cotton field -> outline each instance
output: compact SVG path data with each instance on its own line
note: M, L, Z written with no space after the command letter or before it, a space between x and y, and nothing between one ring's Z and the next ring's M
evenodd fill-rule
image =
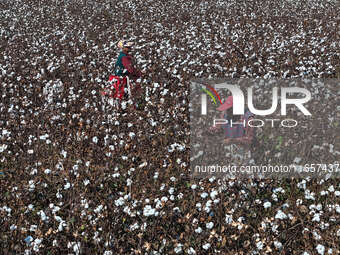
M204 178L191 178L189 170L190 156L189 88L191 79L243 78L286 79L291 78L340 79L339 1L326 0L291 1L287 0L236 0L201 1L122 0L114 1L68 0L10 1L2 0L0 4L0 77L1 84L0 117L0 254L270 254L340 254L340 186L339 177L329 176L318 178L227 179L222 183L215 176ZM291 164L340 162L339 82L325 88L316 82L310 88L318 98L311 108L316 115L311 125L305 120L299 129L289 130L264 128L259 135L261 148L254 157L255 162ZM123 100L118 107L100 94L113 70L118 53L117 42L122 39L128 39L134 42L133 54L139 68L147 70L147 77L142 79L143 95L142 109L131 108L132 100Z

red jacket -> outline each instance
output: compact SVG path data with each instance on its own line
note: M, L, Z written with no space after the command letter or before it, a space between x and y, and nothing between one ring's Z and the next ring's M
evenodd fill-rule
M118 58L116 65L118 68L116 72L116 75L122 75L123 73L121 69L122 69L121 66L122 67L127 70L128 74L130 77L131 78L137 78L141 77L142 73L134 67L134 63L133 58L132 56L121 52ZM120 67L120 70L119 68Z

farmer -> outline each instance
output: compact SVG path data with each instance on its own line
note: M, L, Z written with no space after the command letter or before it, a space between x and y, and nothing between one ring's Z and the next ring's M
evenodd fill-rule
M251 157L250 149L253 144L255 136L254 133L254 127L249 127L248 122L252 117L253 119L253 115L248 109L244 115L233 115L233 97L229 96L225 102L221 106L216 109L221 111L221 118L228 120L227 124L222 124L218 126L210 128L211 132L215 132L222 129L225 137L223 141L225 145L229 145L229 150L232 158L235 159L239 158L242 163L248 163Z
M138 78L142 77L143 73L135 68L134 66L134 62L133 58L130 54L131 49L133 44L132 42L119 41L118 46L118 47L123 50L121 51L115 64L115 75L120 76L128 76L130 79L135 80Z
M135 84L135 85L132 92L136 97L136 94L140 95L141 89L140 83L135 82L138 78L140 78L145 75L145 73L138 70L135 66L134 60L131 54L130 54L133 44L132 42L127 42L122 40L118 42L118 46L121 50L121 51L115 64L115 75L125 77L125 76L129 77L129 79L134 81Z

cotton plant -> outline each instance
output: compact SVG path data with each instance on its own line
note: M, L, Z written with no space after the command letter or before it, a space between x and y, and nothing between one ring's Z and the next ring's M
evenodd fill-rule
M223 190L219 189L216 179L211 178L195 183L183 183L188 167L186 142L180 137L188 135L183 118L186 114L188 90L186 74L190 77L196 76L215 77L259 77L255 70L260 68L261 76L281 78L314 76L319 77L335 70L334 55L338 45L324 30L325 26L316 19L314 29L306 32L302 23L296 22L297 33L283 34L285 22L276 27L268 20L263 26L263 45L255 45L248 35L254 35L256 26L251 22L247 23L248 29L246 34L239 21L235 27L218 12L213 19L196 18L210 9L211 5L203 2L193 8L190 1L175 10L180 22L182 13L191 13L184 29L167 21L174 5L167 5L160 11L150 2L148 8L153 21L149 39L143 29L138 36L132 28L128 32L136 43L136 61L144 68L155 66L161 70L150 74L155 81L145 82L147 109L142 113L121 113L113 108L109 102L101 102L97 94L113 68L112 54L116 54L116 39L112 40L114 29L109 33L95 22L83 23L81 30L68 10L63 14L65 18L63 26L49 26L47 22L41 25L42 36L36 37L34 33L23 33L18 30L19 18L25 13L25 21L30 21L32 12L24 5L20 6L14 3L16 11L3 9L0 13L5 20L14 20L6 29L0 29L0 34L9 41L0 63L0 77L3 81L4 92L0 101L0 112L10 114L8 120L18 115L17 122L21 127L27 127L37 120L45 122L29 136L23 133L24 128L16 130L9 126L0 133L0 166L4 163L14 146L13 135L22 136L25 144L17 156L21 153L33 160L42 154L38 144L59 150L50 165L43 160L41 164L24 168L29 177L23 181L24 190L20 185L9 188L9 195L19 199L26 195L30 197L39 191L45 195L46 190L52 190L51 197L53 201L42 208L34 199L27 201L22 211L26 216L35 212L43 224L28 223L25 230L11 219L20 205L12 206L7 196L0 206L0 212L5 215L9 231L32 231L24 235L23 253L44 252L47 237L35 236L37 232L49 233L45 226L49 223L55 223L50 235L51 247L60 249L67 248L69 252L76 254L81 252L78 240L62 242L52 234L58 231L63 232L72 226L64 216L69 205L67 199L70 195L80 197L70 204L72 208L80 208L79 216L88 226L76 226L84 229L75 234L102 248L102 254L113 254L116 249L100 223L107 213L106 200L113 207L109 214L117 217L118 224L123 225L136 236L154 228L153 217L164 217L166 222L170 213L194 223L193 234L199 236L210 234L221 242L220 237L215 237L214 228L218 223L215 210L222 205L225 209L221 224L225 228L236 228L244 232L247 216L238 214L243 207L250 209L254 205L268 214L259 224L259 235L254 234L251 254L261 254L270 246L279 252L286 247L278 240L272 245L262 238L262 231L278 237L283 221L294 221L294 206L308 214L315 226L308 230L317 244L314 249L305 253L331 254L336 252L321 236L317 229L327 230L335 222L340 209L337 203L328 204L320 203L320 199L332 201L340 196L339 187L327 179L318 181L321 188L315 190L311 181L307 179L298 181L298 189L302 192L300 198L280 205L280 198L290 192L284 187L275 186L272 193L254 200L252 205L248 205L250 193L245 189L240 189L237 201L234 190L241 184L234 180L227 181ZM212 239L196 244L188 244L174 239L171 235L160 240L160 250L149 249L149 254L163 254L165 246L171 245L175 253L199 254L212 252L217 254L216 243ZM84 143L90 143L86 149L99 148L103 141L103 156L105 160L117 160L122 166L118 168L107 165L100 176L95 175L97 163L91 159L83 160L91 163L69 163L75 156L70 145L72 141L76 142L75 148L80 152ZM170 126L174 129L175 134L159 147L158 154L165 158L151 159L147 153L151 146L148 142L138 143L144 132L153 138L155 134L164 135ZM12 63L17 63L12 46L17 40L26 39L25 44L36 53L19 57L32 73L27 75L15 70ZM299 61L291 69L275 70L275 66L280 64L291 65L291 61L279 58L294 50L307 51L307 56L299 55ZM226 36L237 46L247 41L243 48L245 61L236 55L236 60L226 64L230 53L235 53L229 42L224 42ZM336 144L327 143L313 146L313 154L325 149L330 156L339 154ZM115 17L109 5L98 6L86 5L90 18L105 10ZM100 30L99 39L107 38L108 42L97 43L87 37L87 29ZM128 2L127 7L137 20L144 13L135 2ZM233 4L218 0L213 6L228 12L233 10ZM36 103L32 95L35 83L42 85L41 97ZM141 160L126 150L142 147ZM66 120L72 120L78 135L70 134ZM65 173L70 175L56 186L47 180L63 177ZM310 4L320 13L325 10L322 2L314 2ZM60 129L64 141L53 138L53 129ZM147 171L149 180L140 185L138 177ZM7 169L0 169L0 180L8 180ZM291 160L297 165L302 164L302 158L298 155ZM263 182L250 187L256 189L267 187L267 183ZM327 28L337 25L333 18L327 20ZM95 185L99 190L94 198L89 192ZM121 107L128 112L129 101L123 101ZM259 14L254 10L247 18L256 19ZM53 50L60 45L65 57ZM66 75L67 77L52 79L51 75ZM105 195L103 205L95 199ZM166 170L175 168L181 172L173 171L169 176ZM112 26L117 29L122 24L120 20ZM108 193L106 180L114 191ZM51 13L59 13L58 9L52 6ZM2 103L10 96L11 104ZM142 19L139 24L146 25L148 20ZM18 84L23 91L16 95ZM332 116L327 115L326 119L333 123ZM198 213L195 219L190 218L193 212ZM23 106L14 102L18 97ZM184 206L184 202L192 202L190 206ZM264 55L260 56L257 50L264 51ZM184 123L171 123L174 119ZM67 70L58 71L64 65ZM83 189L77 194L77 186ZM310 19L307 9L306 20ZM90 234L87 229L95 229ZM297 4L292 1L291 8ZM46 129L45 124L53 126ZM90 11L97 7L97 12ZM73 68L80 73L73 73ZM254 46L261 47L255 51ZM40 99L43 105L38 105Z

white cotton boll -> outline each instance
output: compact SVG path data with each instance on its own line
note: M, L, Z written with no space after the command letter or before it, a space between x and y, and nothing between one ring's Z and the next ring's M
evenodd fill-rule
M173 194L174 193L174 189L175 188L171 187L168 192L170 193L168 194Z
M297 199L296 202L297 207L298 206L302 204L303 203L302 199Z
M39 250L39 246L41 243L43 239L40 239L38 238L34 240L33 245L33 250L36 252L40 251Z
M5 136L10 136L11 132L5 129L2 130L2 135Z
M202 247L204 250L208 250L211 246L210 243L207 243L202 246Z
M49 169L45 169L44 173L46 174L50 174L51 172L51 170Z
M210 222L206 224L206 228L208 229L212 229L214 225L214 223L212 222Z
M195 190L197 187L196 183L195 185L194 183L192 186L191 184L191 189Z
M30 231L33 232L35 232L37 229L37 225L31 225L30 227Z
M174 248L175 253L178 254L176 253L181 253L182 251L182 246L184 245L180 244L176 244L178 245Z
M164 89L160 94L164 96L168 93L169 90L168 89Z
M310 190L305 190L305 199L311 200L315 200L315 196L314 198L315 193L314 192L310 192Z
M202 233L202 228L201 227L197 227L199 228L195 229L195 233L199 233L198 234Z
M58 229L59 232L63 231L63 227L66 226L65 222L63 221L64 222L60 222L58 228Z
M333 185L331 185L328 189L329 192L334 192L335 190Z
M315 231L313 231L313 236L315 240L321 240L321 236Z
M215 190L213 190L214 191L211 191L210 196L212 199L216 199L215 198L218 194L219 193Z
M151 124L150 122L151 126L156 126L157 125L157 121L155 121L152 119L150 119Z
M6 206L2 206L4 207L0 208L0 212L1 211L5 210L7 212L8 216L11 216L11 213L12 209Z
M98 207L94 209L95 214L96 213L100 213L101 209L102 211L103 205L99 205Z
M313 221L314 221L320 222L320 214L316 213L318 214L315 214L312 220Z
M62 196L59 192L59 190L56 194L56 197L59 198L57 199L62 198Z
M193 255L197 253L196 252L191 246L188 250L187 248L187 252L189 255Z
M258 250L262 250L263 248L263 243L260 241L256 243L256 246Z
M136 223L130 226L130 230L133 231L139 228L139 227L138 223Z
M226 222L226 224L231 224L233 222L232 215L226 214L225 220Z
M90 182L88 179L85 179L83 182L86 187Z
M55 215L54 217L57 222L63 222L62 218L59 216Z
M148 163L147 162L143 162L143 163L139 165L139 169L140 168L147 166Z
M279 210L275 216L275 219L281 219L282 220L287 218L287 215L280 210Z
M280 193L278 192L282 193L285 193L284 189L280 187L278 188L274 188L273 191L275 193Z
M340 206L338 205L337 204L335 208L337 213L340 214Z
M65 159L67 156L67 152L63 150L61 153L61 156L62 154Z
M79 254L80 254L80 249L81 245L80 247L81 243L79 242L78 242L74 244L73 247L73 251L74 251L76 255Z
M30 180L29 183L29 191L33 191L35 188L34 181Z
M69 182L65 184L64 187L65 190L69 189L71 186L71 184Z
M28 150L28 154L33 154L34 151L32 150ZM6 148L7 148L7 147L6 146Z
M149 205L146 205L143 210L143 215L146 216L150 216L155 215L156 211L156 210Z
M266 209L271 207L271 202L265 202L263 205L264 208Z
M115 205L117 206L121 206L125 204L125 200L121 197L119 199L115 200Z
M60 210L61 208L59 206L55 206L52 211L53 215L54 214Z
M0 146L0 153L1 153L6 150L8 146L5 144L4 144Z
M42 140L45 140L50 136L47 134L40 136L41 141Z
M325 249L325 247L323 245L319 244L318 244L316 248L317 252L319 253L317 254L324 255Z
M277 241L274 241L274 245L277 249L281 249L282 247L282 243Z
M34 175L37 174L37 169L33 169L30 173L30 175Z
M208 195L208 193L204 192L201 194L201 196L204 200Z
M204 211L207 213L209 213L211 210L210 206L205 205L207 206L204 207Z
M297 184L297 187L301 189L306 189L306 180L303 180Z
M98 141L98 139L95 135L95 137L93 137L92 141L95 143L99 142Z
M322 205L319 203L316 207L317 210L320 211L322 210Z

